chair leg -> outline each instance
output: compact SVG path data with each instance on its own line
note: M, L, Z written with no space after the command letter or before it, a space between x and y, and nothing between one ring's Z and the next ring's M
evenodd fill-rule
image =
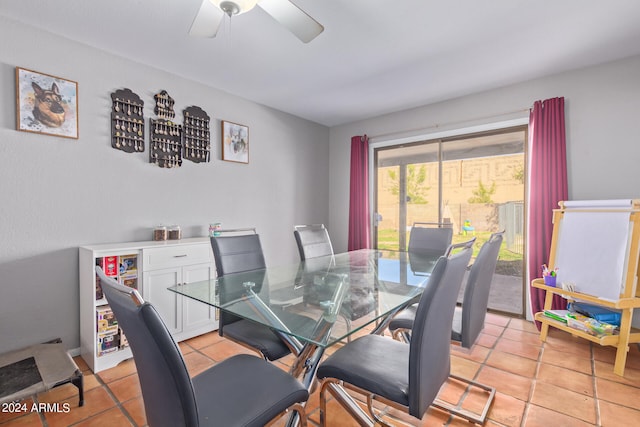
M265 427L271 426L275 424L285 415L292 411L296 412L298 416L298 422L296 425L299 427L307 427L307 418L304 406L300 404L296 403L296 404L291 405L288 409L283 412L279 414L266 424L265 423Z
M398 328L392 332L392 338L397 341L408 343L410 343L411 339L411 335L410 334L411 330L402 328Z
M382 418L388 414L389 409L393 408L402 412L408 413L408 408L398 403L374 394L369 391L334 378L323 378L320 393L320 426L325 427L327 422L326 415L326 392L328 391L342 408L351 415L356 423L362 427L375 427L379 426L388 427L394 427ZM367 396L367 411L363 408L348 394L346 390L350 390L362 395ZM387 406L382 410L376 410L373 406L374 400L379 402Z
M487 400L480 415L470 411L462 409L459 405L455 405L436 399L431 405L435 407L465 419L470 422L481 425L484 425L489 410L494 400L496 390L492 387L470 380L454 375L450 375L449 377L468 385L468 388L478 388L487 392L488 396Z
M329 392L345 411L349 413L358 424L363 427L373 427L374 425L372 421L365 411L353 401L341 386L346 384L339 380L331 378L326 378L322 380L320 394L320 427L327 427L327 398L326 393Z
M307 427L307 418L304 408L302 412L298 411L299 413L300 419L299 423L300 427Z
M351 329L351 322L349 318L348 318L346 314L342 314L342 316L345 321L347 331L350 331ZM347 337L347 342L350 343L351 341L351 335L350 333Z
M295 404L290 408L298 413L298 426L301 427L307 427L307 418L304 406L300 404Z
M367 397L367 404L369 412L373 418L376 423L384 427L395 427L392 425L387 423L382 417L385 416L387 411L382 411L378 414L373 406L374 395L370 394Z
M320 402L319 401L320 412L319 416L320 420L320 427L325 427L326 425L326 390L328 382L322 382L320 392L319 398Z

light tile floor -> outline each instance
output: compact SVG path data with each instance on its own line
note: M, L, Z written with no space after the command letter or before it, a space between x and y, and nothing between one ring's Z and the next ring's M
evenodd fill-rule
M497 389L496 398L488 416L487 426L615 426L640 426L640 350L633 344L629 353L624 378L613 374L614 349L593 344L553 329L547 342L541 344L535 325L523 320L489 313L483 333L470 352L452 345L452 373L493 386ZM85 406L78 407L76 387L69 385L62 386L24 401L27 410L23 412L0 412L0 426L143 426L146 422L140 388L132 359L94 376L80 357L75 359L85 374ZM180 343L190 374L194 375L234 354L250 351L220 337L214 332ZM418 426L470 426L467 422L431 407L421 422L392 410L389 417L394 424ZM327 421L330 427L358 426L335 401L329 401ZM69 412L32 412L28 409L34 403L69 403ZM440 398L454 402L462 392L459 382L450 381L441 389ZM319 423L318 396L317 390L306 405L311 427ZM479 397L470 394L462 407L473 409L479 405ZM292 360L290 356L277 364L285 371Z

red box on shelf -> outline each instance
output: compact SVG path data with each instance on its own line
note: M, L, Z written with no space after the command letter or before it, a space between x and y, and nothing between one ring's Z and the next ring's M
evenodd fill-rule
M101 266L105 274L106 275L112 277L117 277L119 268L118 261L118 256L107 256L102 258L102 264Z

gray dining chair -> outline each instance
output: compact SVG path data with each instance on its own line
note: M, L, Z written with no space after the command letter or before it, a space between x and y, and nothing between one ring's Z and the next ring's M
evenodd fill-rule
M230 274L254 271L256 275L254 282L256 286L253 291L259 292L265 281L264 270L266 266L259 236L253 228L231 230L222 230L220 236L211 237L211 242L218 278ZM272 361L277 360L293 352L295 354L298 350L280 337L275 331L270 328L221 310L219 320L219 335L231 340L243 346L259 353L264 359ZM218 290L220 302L231 301L241 297L245 291L239 282L235 290L227 286ZM313 327L312 320L304 316L283 310L278 310L277 316L285 317L309 328Z
M300 258L303 261L312 258L323 256L333 255L334 253L330 238L327 230L324 224L313 224L309 225L300 225L294 226L294 235L299 252Z
M462 305L455 308L451 339L461 343L462 347L469 348L473 346L483 328L488 305L489 293L501 245L503 240L504 232L493 233L481 248L470 270L465 287ZM394 338L409 340L416 309L415 304L397 314L389 323L388 327Z
M437 223L415 222L412 227L410 233L408 247L408 252L423 253L433 254L434 253L444 254L447 249L452 242L453 233L452 224L448 223Z
M493 233L481 248L470 270L464 291L462 305L455 308L451 331L451 340L459 343L463 348L470 349L475 343L484 326L486 316L491 285L504 235L504 230L497 233ZM412 305L398 314L389 322L389 329L395 339L412 340L411 336L416 310L416 305ZM454 413L478 424L483 424L495 394L494 388L457 376L451 377L470 386L480 388L489 394L484 407L480 415L467 411L462 412L458 409L450 407L445 408L450 412Z
M319 258L318 262L325 263L328 261L325 257L330 256L334 254L330 237L324 224L313 224L309 225L300 225L294 226L294 235L298 249L301 261L308 265ZM364 286L357 286L354 283L350 288L350 298L342 304L340 314L345 323L347 330L351 330L351 321L359 318L375 310L376 303L372 288ZM308 303L312 298L306 297L303 302ZM347 342L351 341L350 334L347 338Z
M458 246L459 250L447 257L443 256L439 259L421 296L416 312L412 339L409 345L381 335L367 335L359 338L337 350L321 364L317 372L317 378L321 380L320 403L320 413L321 425L326 425L327 413L327 390L340 402L344 403L339 393L335 393L331 388L340 386L367 396L367 405L372 417L383 425L387 425L375 411L373 407L374 400L404 411L420 420L436 398L440 389L450 375L450 328L457 296L472 252L472 242L467 242Z
M419 269L420 260L425 254L430 258L436 256L443 255L448 256L452 246L453 229L451 223L445 223L415 222L411 228L409 242L407 251L410 259L410 265L414 274L422 274ZM396 315L389 324L389 329L397 340L402 335L407 343L410 338L410 329L417 305L417 301Z
M463 348L470 349L475 343L484 326L488 305L490 291L499 255L500 248L504 238L504 231L491 235L481 248L471 268L465 287L462 305L456 308L452 325L452 340L460 343Z
M147 423L150 427L175 426L226 426L261 427L291 410L297 411L302 425L306 425L306 415L302 404L308 400L309 393L300 382L277 367L257 357L245 354L233 356L191 378L179 348L153 305L143 300L135 289L121 285L104 274L100 267L95 268L100 278L103 291L110 306L131 347L142 392Z

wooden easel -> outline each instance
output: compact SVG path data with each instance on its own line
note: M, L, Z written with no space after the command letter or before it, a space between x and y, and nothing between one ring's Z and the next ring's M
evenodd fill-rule
M631 327L633 310L640 307L640 290L637 284L637 279L640 273L639 269L640 245L640 200L631 200L628 207L599 207L597 203L592 207L586 207L574 208L565 206L565 202L560 202L560 209L554 210L554 224L549 263L550 268L559 267L559 280L558 287L550 287L545 285L543 279L536 279L532 280L532 286L546 291L544 310L552 309L553 294L558 294L569 300L578 300L621 311L621 322L619 335L604 336L598 337L570 327L563 323L552 319L539 312L535 314L535 319L542 324L540 339L545 342L550 326L601 345L617 347L614 369L614 373L623 377L629 343L640 343L640 330ZM562 226L567 212L583 215L593 215L607 213L628 213L628 232L626 236L627 242L620 242L620 248L625 247L625 257L621 283L596 284L590 283L583 287L589 289L588 293L581 292L581 283L576 283L576 292L565 290L560 287L562 280L562 266L556 264L558 246L560 238L570 238L570 236L562 236ZM602 294L610 294L613 290L608 286L616 286L620 288L617 298L604 298ZM591 263L583 261L579 267L586 270L598 268ZM605 292L604 286L608 287Z

